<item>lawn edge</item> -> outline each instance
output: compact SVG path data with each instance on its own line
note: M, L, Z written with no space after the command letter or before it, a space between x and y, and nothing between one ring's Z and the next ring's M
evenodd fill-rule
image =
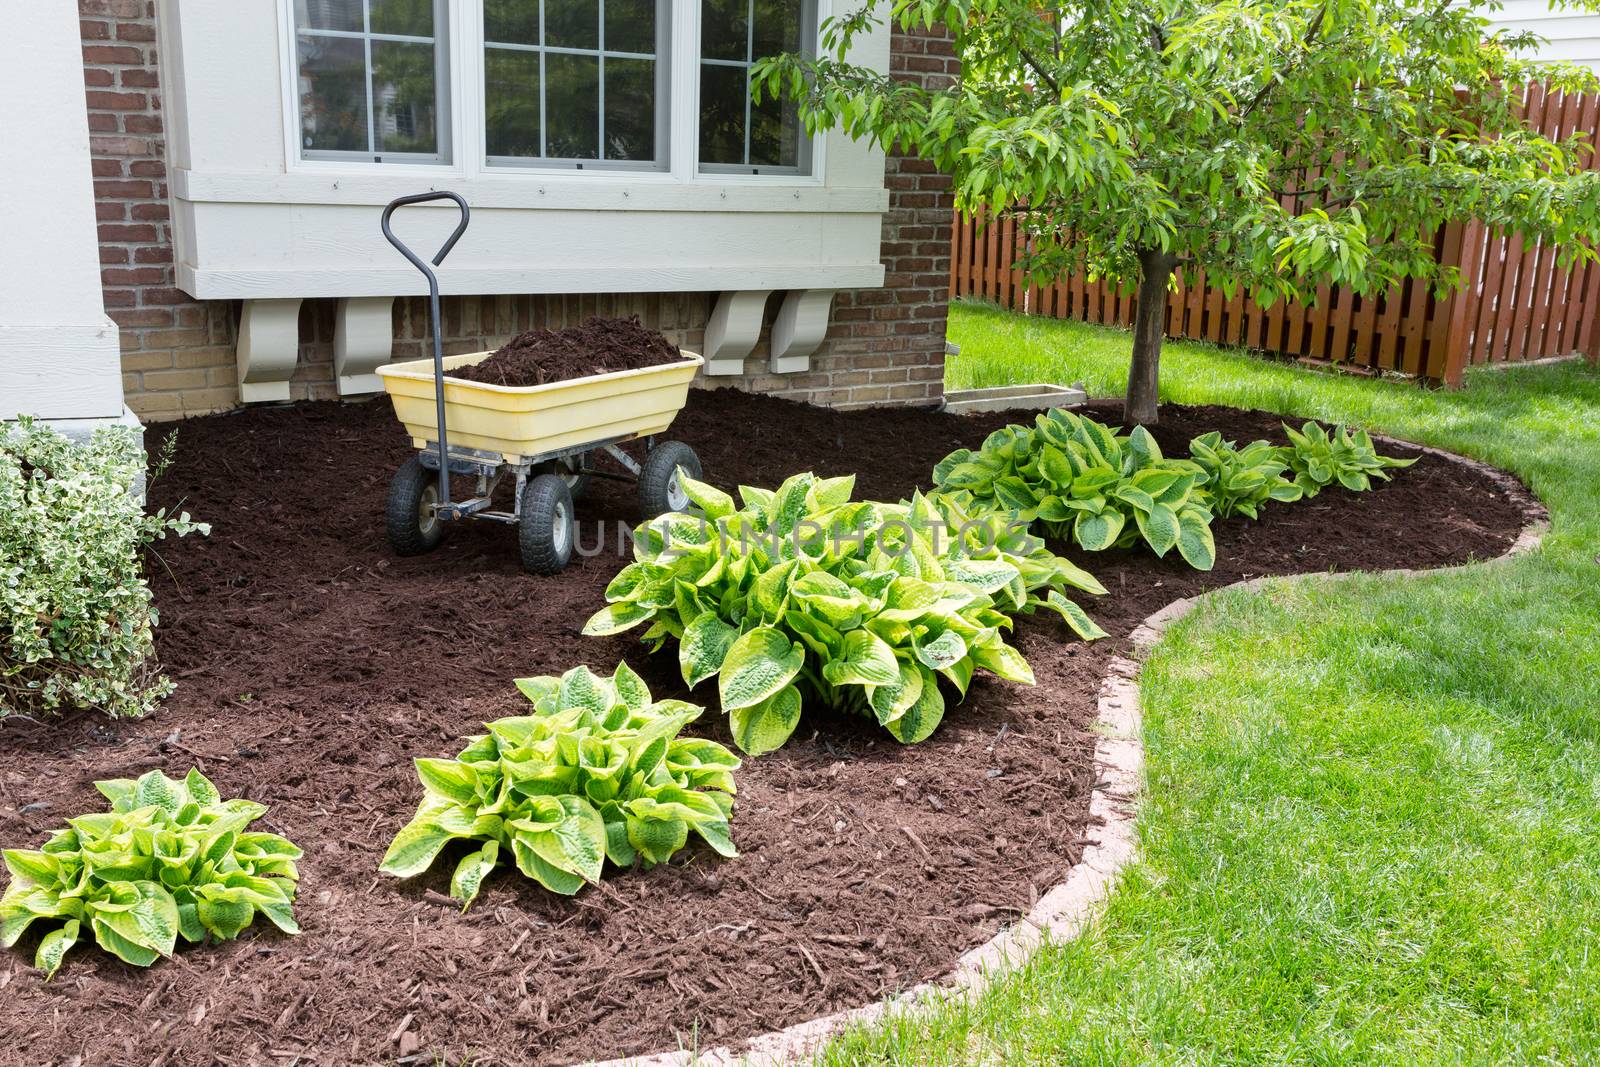
M1098 736L1092 759L1099 773L1091 795L1089 831L1099 835L1061 882L1041 896L1024 918L958 958L950 973L866 1005L811 1019L740 1042L740 1052L723 1046L703 1052L685 1049L585 1063L577 1067L784 1067L801 1062L848 1029L882 1023L895 1012L927 1010L953 998L978 995L1002 975L1021 967L1043 943L1073 940L1095 919L1123 870L1138 854L1136 824L1144 761L1140 683L1142 663L1171 626L1208 598L1233 591L1255 590L1270 583L1339 580L1377 575L1410 577L1453 573L1508 561L1537 550L1550 528L1549 511L1514 474L1472 457L1375 433L1374 441L1416 449L1476 471L1497 484L1523 508L1523 528L1503 553L1491 559L1435 568L1399 568L1380 571L1315 572L1241 580L1195 596L1175 599L1143 619L1129 634L1132 655L1113 655L1101 680L1093 729Z

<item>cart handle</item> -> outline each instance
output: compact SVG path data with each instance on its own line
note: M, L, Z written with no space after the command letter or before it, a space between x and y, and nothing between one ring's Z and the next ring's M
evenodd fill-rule
M432 266L439 266L466 231L470 218L470 210L463 196L451 191L431 191L397 198L384 207L380 224L384 237L425 276L429 286L430 322L433 338L439 468L438 477L439 510L448 512L451 506L449 482L450 478L444 392L439 285L433 268L399 239L391 229L391 217L399 207L446 199L453 201L460 210L460 222L432 259Z

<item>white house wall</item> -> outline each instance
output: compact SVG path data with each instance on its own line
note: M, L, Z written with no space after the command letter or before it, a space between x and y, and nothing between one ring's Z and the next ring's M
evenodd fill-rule
M440 274L444 291L464 294L700 291L730 289L849 288L882 284L879 244L886 201L883 152L834 133L824 139L815 177L695 175L683 131L692 129L693 69L675 76L673 170L665 174L487 169L479 165L471 88L452 96L457 161L449 167L295 162L290 156L281 5L275 0L162 0L163 71L173 123L171 171L178 284L195 297L236 299L390 295L417 292L421 279L382 238L377 222L382 205L399 195L446 187L462 194L474 208L472 225ZM420 249L438 245L454 223L454 207L406 209L395 229ZM861 43L856 57L886 70L890 35L882 29ZM468 46L453 24L452 53ZM463 18L464 5L452 5L454 24Z
M117 327L104 314L76 4L22 4L9 12L7 61L0 65L0 87L11 114L0 140L7 190L0 272L0 420L26 413L49 419L89 420L121 417L123 410Z
M1509 0L1500 10L1486 13L1495 28L1503 28L1514 32L1529 31L1547 40L1536 55L1543 60L1577 62L1600 70L1600 16L1560 9L1552 10L1546 0Z

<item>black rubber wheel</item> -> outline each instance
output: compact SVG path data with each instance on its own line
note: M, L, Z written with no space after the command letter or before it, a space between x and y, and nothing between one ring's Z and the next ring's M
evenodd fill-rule
M695 451L688 445L679 441L665 441L656 445L645 458L638 480L638 492L644 516L647 520L668 512L685 510L691 502L677 482L677 470L680 466L693 480L701 480L703 470Z
M402 556L416 556L432 551L445 539L448 524L433 514L432 509L439 501L437 473L422 466L418 458L414 455L402 465L391 480L386 509L386 529L388 541L396 553Z
M528 573L538 575L553 575L563 571L572 556L575 539L575 526L572 496L562 475L546 473L538 475L527 482L522 492L518 532L522 566Z
M574 501L582 499L586 494L590 486L591 476L582 470L583 457L570 458L553 460L538 466L536 473L549 473L561 476L565 482Z

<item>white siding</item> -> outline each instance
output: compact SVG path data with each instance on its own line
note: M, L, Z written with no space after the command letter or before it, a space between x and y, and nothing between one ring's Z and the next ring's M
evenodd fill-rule
M195 297L244 299L399 295L417 292L422 280L380 236L381 207L395 196L433 189L457 190L473 208L472 226L439 274L445 292L482 294L856 288L881 284L880 232L887 205L883 152L836 133L828 136L818 152L814 177L697 175L692 159L697 67L682 56L674 61L672 171L665 173L493 171L482 166L475 79L459 76L452 124L458 132L452 165L428 167L298 161L285 122L295 103L284 76L287 7L278 0L161 0L163 82L172 123L171 182L178 285ZM409 210L395 222L397 231L420 250L435 246L455 222L453 206ZM890 34L881 28L859 43L854 60L887 70ZM468 5L451 4L454 59L465 60L473 38ZM684 0L673 5L680 32L698 34L698 3ZM846 10L849 0L833 0L833 10Z
M1544 60L1577 62L1600 70L1600 15L1585 14L1571 9L1552 9L1546 0L1508 0L1500 10L1487 13L1494 27L1514 31L1529 31L1548 40L1535 57Z

